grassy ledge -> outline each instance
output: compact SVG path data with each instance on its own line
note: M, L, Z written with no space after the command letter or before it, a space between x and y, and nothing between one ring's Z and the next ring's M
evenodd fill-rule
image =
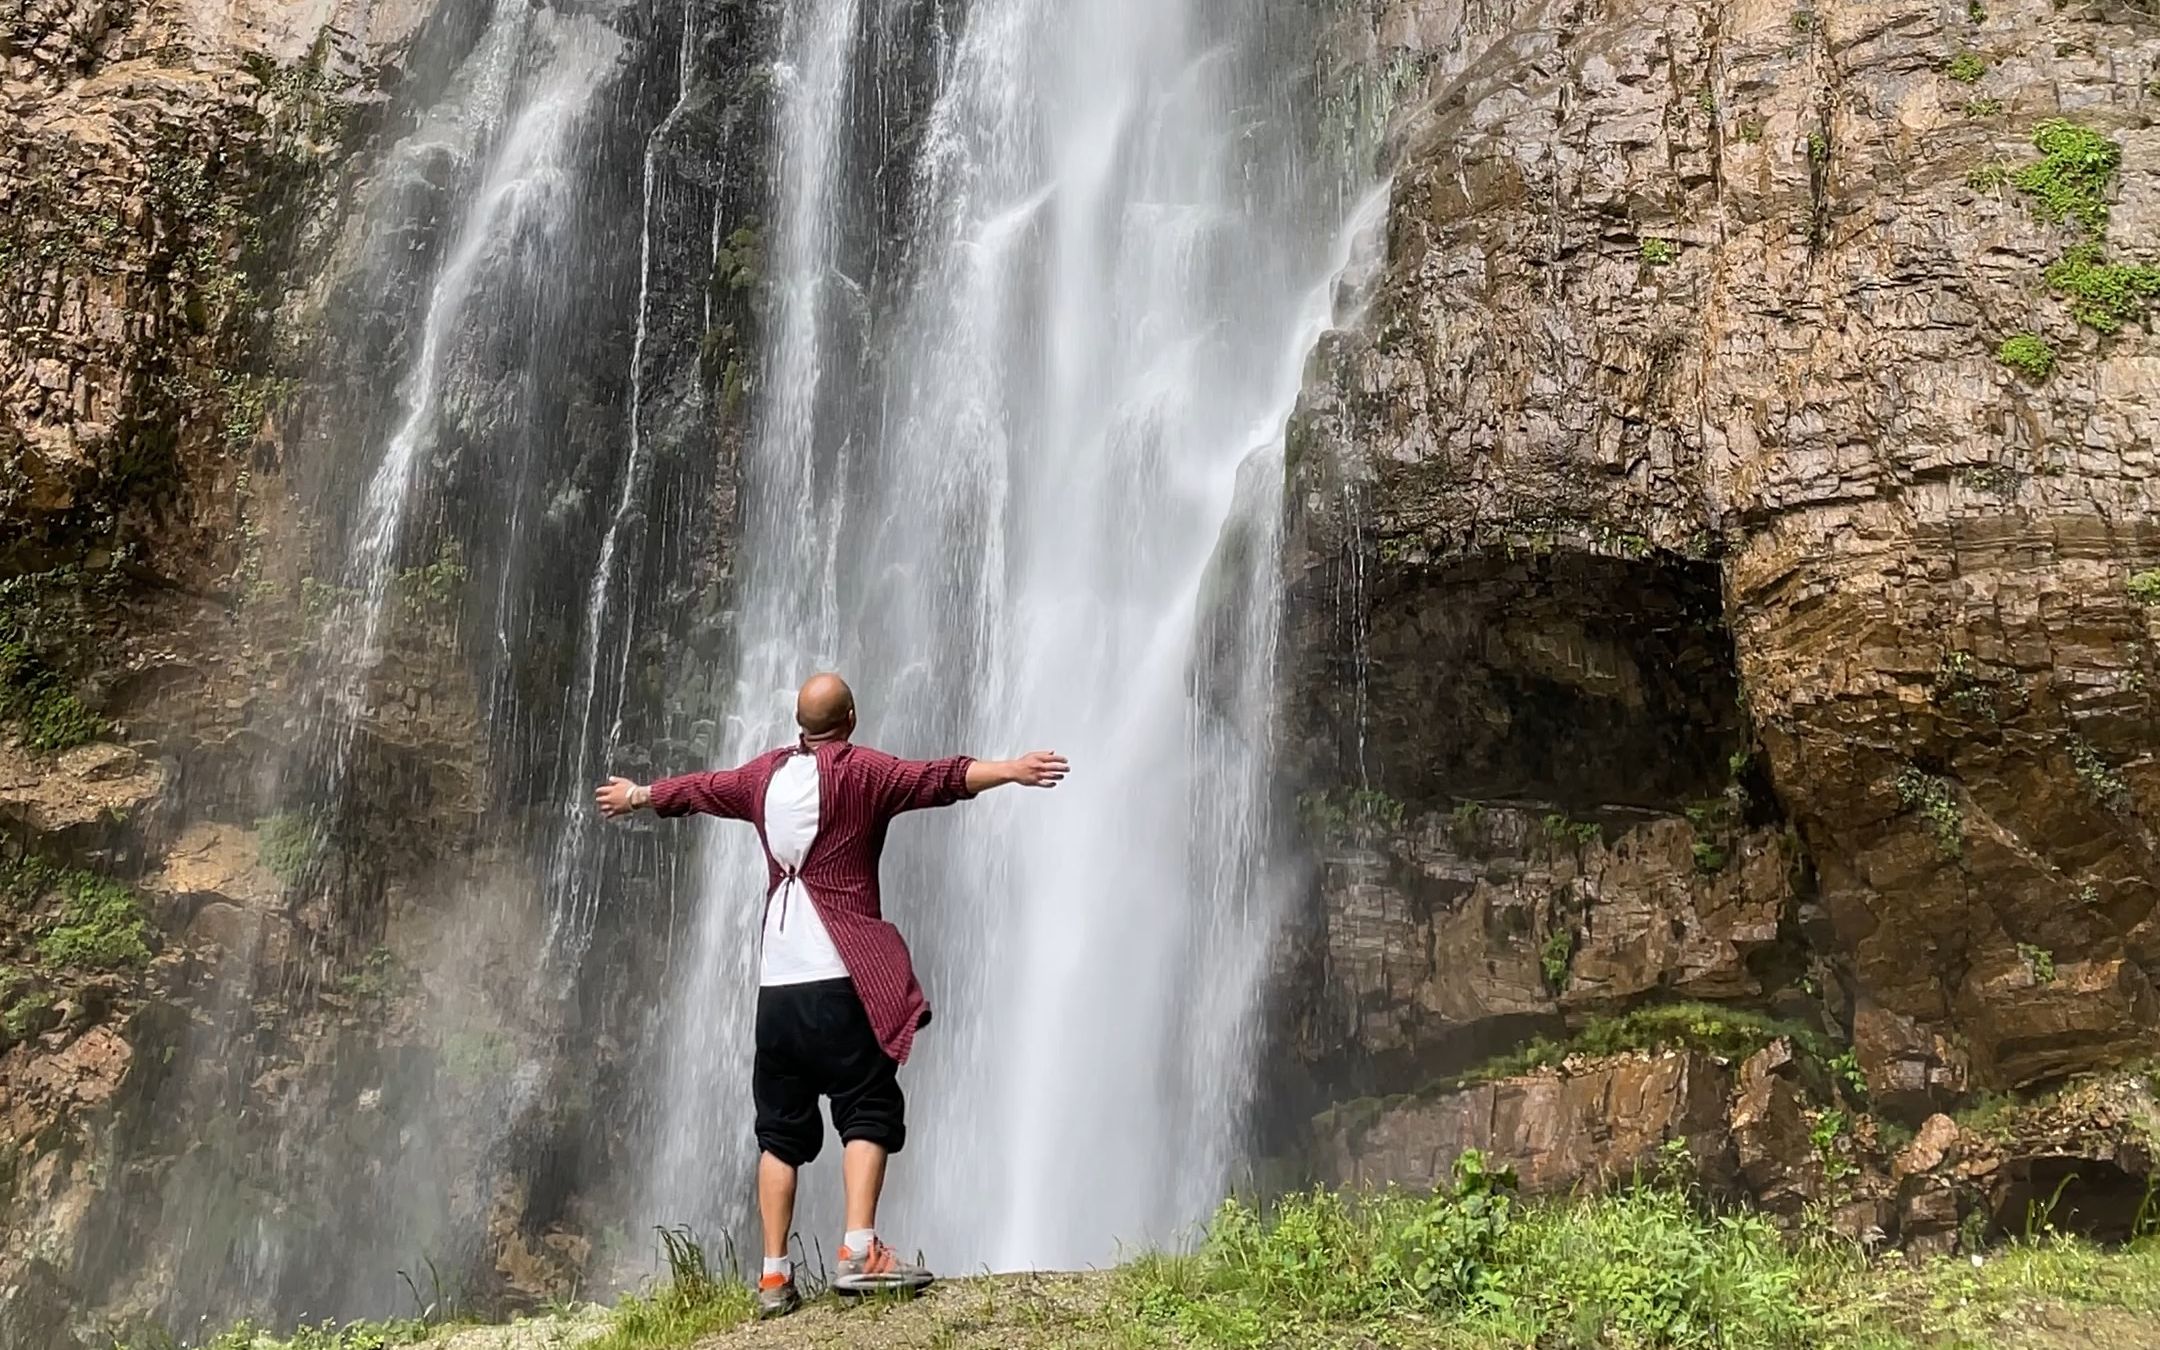
M1471 1153L1458 1162L1451 1183L1430 1194L1312 1192L1264 1208L1226 1203L1191 1253L1150 1255L1110 1273L951 1281L920 1300L848 1306L827 1298L781 1323L753 1324L748 1289L708 1268L693 1243L670 1248L671 1278L657 1290L614 1307L500 1327L432 1328L413 1323L305 1331L284 1342L241 1328L204 1350L380 1350L423 1343L458 1350L846 1347L850 1350L1268 1350L1927 1350L1939 1347L2048 1350L2103 1343L2116 1350L2160 1347L2160 1237L2111 1252L2040 1227L2023 1239L1979 1258L1961 1256L1910 1267L1893 1255L1872 1260L1817 1218L1783 1234L1764 1217L1709 1207L1677 1171L1616 1194L1523 1202L1510 1175Z

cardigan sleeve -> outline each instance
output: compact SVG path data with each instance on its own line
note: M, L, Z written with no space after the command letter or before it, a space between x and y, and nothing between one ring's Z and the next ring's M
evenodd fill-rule
M663 817L677 817L694 813L739 820L752 820L756 808L754 762L734 769L687 774L658 780L651 785L651 804L656 814Z
M888 760L879 791L880 813L888 817L910 811L946 806L973 797L966 787L967 772L974 761L970 756L956 756L932 761Z

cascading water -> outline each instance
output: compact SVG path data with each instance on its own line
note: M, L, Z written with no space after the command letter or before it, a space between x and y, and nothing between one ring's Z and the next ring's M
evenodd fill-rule
M802 0L790 6L781 80L768 380L747 464L737 699L723 758L733 763L790 738L791 690L813 669L839 667L858 687L864 740L900 754L1068 752L1076 775L1053 796L1010 793L901 825L887 859L887 910L910 936L937 1016L907 1077L916 1121L909 1157L895 1172L889 1223L949 1268L1052 1266L1109 1260L1121 1244L1167 1239L1204 1214L1226 1184L1249 1085L1251 1028L1277 901L1265 862L1281 429L1328 306L1334 180L1304 168L1294 127L1314 41L1292 9L1208 0L975 0L948 40L909 169L900 259L871 282L854 273L878 144L848 120L859 89L882 80L856 0ZM651 1206L658 1218L739 1224L752 1155L746 1091L761 861L751 831L709 825L703 919L676 996L680 1022ZM805 1233L834 1227L829 1193L802 1216ZM688 1214L679 1199L689 1176L716 1189Z
M304 819L318 860L279 893L278 942L223 966L143 1107L138 1191L114 1190L85 1279L178 1325L205 1316L379 1316L411 1307L397 1273L437 1266L502 1296L501 1241L686 1221L712 1235L746 1220L758 845L741 827L598 827L587 796L598 773L730 763L788 738L793 688L815 668L845 669L862 697L865 740L906 755L1064 750L1078 775L1055 795L1012 793L902 825L886 863L887 892L939 1014L908 1073L915 1141L894 1179L889 1222L946 1268L1084 1264L1201 1217L1233 1175L1276 902L1268 797L1282 430L1348 234L1337 169L1312 160L1314 17L1288 0L624 0L446 0L373 163L328 291L339 296L289 455L320 533L311 573L331 580L293 706L263 713L272 749L245 798L192 804L220 824ZM815 1175L804 1230L830 1233L838 1217ZM621 1252L577 1272L590 1289L637 1259ZM754 394L740 466L731 398Z

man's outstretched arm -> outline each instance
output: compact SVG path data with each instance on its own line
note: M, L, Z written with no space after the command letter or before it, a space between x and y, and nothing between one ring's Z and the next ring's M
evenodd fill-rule
M1036 751L1012 760L971 762L966 770L965 785L967 793L972 796L996 787L1010 785L1044 788L1055 787L1069 772L1068 760L1054 752Z
M1045 788L1055 786L1068 772L1067 760L1053 752L1039 751L1008 761L984 761L962 756L926 761L911 761L882 757L883 777L879 790L880 810L887 816L950 805L996 787L1011 784Z
M650 808L663 817L697 813L732 819L750 819L755 805L747 767L706 773L694 773L660 780L646 787L622 778L612 778L596 790L596 803L603 814L611 818Z

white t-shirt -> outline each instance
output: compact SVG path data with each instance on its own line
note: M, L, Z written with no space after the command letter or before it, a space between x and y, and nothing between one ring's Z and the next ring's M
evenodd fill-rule
M760 984L765 987L801 984L848 977L848 973L803 884L793 874L806 857L818 833L820 797L817 760L813 754L793 754L783 761L770 779L764 803L766 843L774 859L790 874L771 896L766 906L763 930Z

